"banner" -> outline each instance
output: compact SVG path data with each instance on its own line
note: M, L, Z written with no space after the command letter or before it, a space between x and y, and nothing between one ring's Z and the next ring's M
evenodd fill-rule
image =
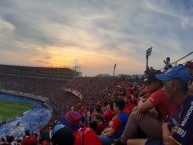
M81 93L77 92L79 91L73 90L70 88L64 88L64 90L73 94L82 100L83 99L83 95L82 97Z

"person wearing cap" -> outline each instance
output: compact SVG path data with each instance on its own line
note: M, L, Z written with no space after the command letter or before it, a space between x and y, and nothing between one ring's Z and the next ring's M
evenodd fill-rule
M120 142L116 144L118 145L127 144L127 140L133 138L136 134L137 128L139 127L149 138L162 139L162 122L169 112L169 108L170 104L169 101L166 96L163 92L162 89L162 85L163 87L162 81L158 80L155 76L156 74L160 74L161 72L160 71L156 71L156 72L151 73L144 82L148 84L149 90L152 94L146 101L139 101L138 106L134 108L127 122L127 124L123 133ZM154 111L151 110L155 108L157 114L155 115Z
M74 145L75 139L75 137L72 130L66 127L66 126L62 124L58 124L52 129L54 130L51 130L49 134L51 142L52 143L54 144L52 145Z
M185 67L186 67L188 72L189 72L192 77L193 75L193 62L191 61L187 61L185 65ZM189 82L189 87L188 85L189 91L192 95L193 93L193 82L191 79Z
M115 100L113 106L114 111L116 116L112 119L111 123L108 124L112 124L104 130L101 134L102 135L98 136L101 141L103 145L110 145L119 139L120 139L121 135L122 134L128 119L128 115L123 111L125 106L125 103L123 99L119 98Z
M186 67L188 72L189 72L192 77L193 75L193 62L192 61L188 61L185 63L185 67Z
M75 140L74 145L82 145L84 142L84 145L102 145L102 144L95 132L91 129L87 127L82 127L81 120L81 116L78 112L74 111L70 111L65 114L65 115L61 117L61 121L63 125L64 124L67 127L72 130L75 137Z
M163 135L163 141L159 141L161 142L158 144L171 145L189 145L191 141L193 134L193 123L192 125L193 119L193 95L189 95L188 92L188 82L192 79L193 79L184 66L175 66L168 72L164 74L160 74L156 75L158 79L163 81L163 90L169 99L172 104L175 104L175 109L174 113L172 113L167 117L162 125Z

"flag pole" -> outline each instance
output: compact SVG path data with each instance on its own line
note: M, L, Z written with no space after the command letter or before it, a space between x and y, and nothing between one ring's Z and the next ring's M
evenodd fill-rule
M115 76L115 72L116 66L118 64L114 64L114 67L113 76Z

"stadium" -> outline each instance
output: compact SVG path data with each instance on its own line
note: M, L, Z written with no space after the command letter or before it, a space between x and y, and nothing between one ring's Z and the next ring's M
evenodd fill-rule
M193 45L192 41L193 35L193 0L121 0L5 0L0 0L0 145L193 145Z
M92 127L91 121L87 112L92 115L98 108L102 114L104 113L106 105L117 98L125 96L127 91L128 87L132 89L132 95L137 97L134 100L129 101L137 101L141 95L141 90L145 87L140 82L144 80L145 76L141 75L119 75L115 76L105 75L98 75L94 77L82 77L80 72L77 71L76 67L71 68L43 67L20 66L12 65L6 65L0 64L0 101L1 105L0 112L0 136L4 138L7 136L13 136L18 139L25 136L25 131L29 130L31 134L39 135L41 129L51 129L55 125L61 121L61 117L69 111L77 111L85 118L85 122ZM192 52L184 57L171 64L177 63L179 61L192 54ZM145 73L149 73L156 70L146 70Z
M4 65L0 65L0 69L1 91L0 98L14 101L23 102L27 102L35 105L36 107L32 106L33 108L31 112L27 111L19 114L13 118L7 120L3 120L3 116L1 116L1 125L0 136L12 135L17 136L22 136L25 130L25 129L29 129L33 132L37 133L38 129L48 124L57 120L68 111L71 110L71 107L74 107L82 113L83 113L86 105L96 103L101 104L103 99L108 95L110 89L113 90L117 85L121 85L127 77L125 76L116 78L112 76L83 77L79 77L79 73L69 68L50 68L36 67L22 66ZM12 106L9 107L13 108L12 113L16 108ZM76 90L81 90L81 93L80 93ZM34 120L35 119L34 115L38 117ZM99 101L98 98L102 98Z

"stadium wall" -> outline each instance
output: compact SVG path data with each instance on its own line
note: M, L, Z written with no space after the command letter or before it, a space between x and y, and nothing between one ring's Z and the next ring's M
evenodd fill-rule
M12 95L20 97L25 98L32 100L39 101L43 104L41 105L47 108L51 111L51 115L53 110L53 109L50 104L49 99L45 97L33 95L25 93L14 91L7 90L1 89L0 88L0 93L9 94L7 95Z
M22 97L34 100L42 102L42 103L48 101L48 98L43 97L41 96L37 96L25 93L14 91L8 90L0 89L0 92L5 94L14 95L20 97Z

